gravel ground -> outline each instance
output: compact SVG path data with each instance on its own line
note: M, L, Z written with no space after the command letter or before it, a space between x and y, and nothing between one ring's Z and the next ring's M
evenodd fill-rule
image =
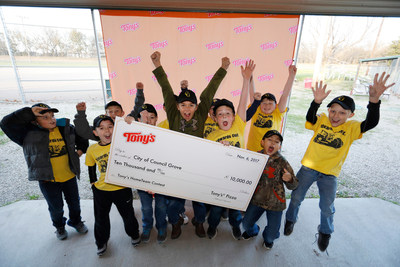
M400 151L398 143L400 139L400 100L393 95L389 99L383 99L381 107L381 119L378 126L364 135L362 139L354 142L348 156L338 180L338 186L337 197L377 197L400 204L400 177L399 173L400 159ZM0 177L2 184L0 188L0 206L5 205L23 199L43 199L42 195L36 182L27 181L27 169L22 150L19 146L12 142L4 135L0 135ZM312 99L312 93L301 88L297 85L292 93L291 104L291 109L288 116L288 122L284 138L282 153L289 161L296 172L301 166L300 162L312 136L312 132L304 129L305 116L308 105ZM57 118L64 117L73 118L75 111L75 105L79 100L67 100L63 102L45 101L51 106L57 107L61 112L57 114ZM87 168L84 164L84 155L81 159L82 172L79 184L80 195L82 199L92 199L92 193L90 189ZM102 98L92 98L86 100L88 107L88 116L90 123L95 116L105 111ZM362 121L365 117L368 98L356 96L355 99L357 106L355 119ZM10 102L0 102L0 117L24 106L20 103ZM319 197L317 188L314 184L309 191L306 197ZM323 103L327 104L339 92L335 92ZM28 102L27 107L33 104ZM321 108L321 113L326 108Z

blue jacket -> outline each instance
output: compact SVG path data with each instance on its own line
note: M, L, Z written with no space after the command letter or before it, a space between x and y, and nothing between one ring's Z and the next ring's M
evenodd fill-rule
M6 116L1 120L0 125L1 128L8 137L23 148L24 155L28 166L28 179L32 181L45 180L54 180L53 169L50 161L49 144L49 132L47 129L43 129L32 123L36 118L30 107L26 107L18 110ZM73 126L69 124L69 119L57 119L57 125L64 140L67 148L69 160L69 165L72 172L79 178L80 172L80 161L76 150L81 150L85 153L88 147L88 141L75 134L75 131Z

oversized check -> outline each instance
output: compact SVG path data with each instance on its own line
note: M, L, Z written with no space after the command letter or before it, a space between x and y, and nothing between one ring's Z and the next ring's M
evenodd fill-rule
M246 210L268 158L266 155L230 146L225 146L219 143L142 123L134 122L129 125L121 118L116 118L105 181L109 183L143 190L147 190L157 193L239 210Z

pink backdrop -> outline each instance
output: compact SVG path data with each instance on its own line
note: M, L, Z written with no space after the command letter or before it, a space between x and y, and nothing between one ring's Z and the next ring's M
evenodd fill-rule
M166 116L162 109L163 100L161 89L152 73L154 68L149 56L155 51L161 51L161 62L169 77L170 82L176 94L180 93L180 81L184 79L189 80L189 88L197 93L198 97L214 73L221 65L221 58L225 56L229 57L231 62L227 75L216 93L216 97L229 99L237 106L239 100L242 83L240 68L249 59L254 59L257 66L254 73L256 91L263 93L268 92L275 94L278 100L288 75L288 66L292 63L298 26L299 16L289 15L212 13L174 12L148 11L129 11L101 10L100 13L111 88L113 99L121 103L126 114L133 109L136 92L135 84L139 81L144 83L144 91L147 103L153 104L157 108L160 123Z

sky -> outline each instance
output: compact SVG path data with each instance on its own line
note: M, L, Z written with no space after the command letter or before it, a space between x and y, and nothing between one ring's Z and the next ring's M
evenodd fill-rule
M49 25L64 28L72 28L86 30L93 30L91 14L90 9L75 9L24 7L12 7L2 6L2 12L6 23L11 25L15 24L42 25ZM337 34L351 36L354 38L361 35L361 29L364 29L367 21L371 23L369 33L364 38L361 44L367 47L371 47L375 41L382 18L376 17L361 17L339 16L335 18L338 27ZM385 17L378 44L378 48L383 45L388 45L394 40L400 39L400 18ZM306 16L302 36L302 42L307 43L315 41L315 34L317 27L321 22L322 16ZM97 10L94 11L97 30L101 29L100 19ZM3 33L3 26L0 30Z

